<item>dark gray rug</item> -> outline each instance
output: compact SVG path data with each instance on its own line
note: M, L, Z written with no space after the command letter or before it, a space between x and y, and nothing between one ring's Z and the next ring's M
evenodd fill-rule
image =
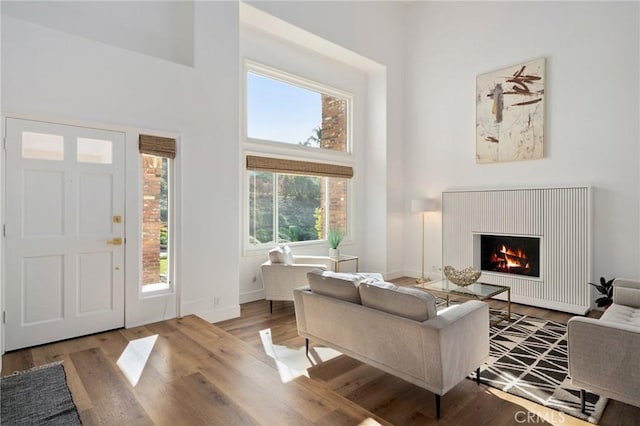
M66 382L66 376L62 363L56 363L37 367L26 371L18 372L0 379L0 417L2 425L81 425L80 419Z
M607 399L591 393L587 392L586 407L587 415L580 412L580 390L572 385L568 376L567 329L565 324L533 317L520 315L512 313L512 323L504 321L491 327L490 332L490 358L481 368L481 381L490 386L535 402L544 406L593 423L598 422L604 410ZM491 311L492 317L498 312ZM474 373L470 378L476 378Z

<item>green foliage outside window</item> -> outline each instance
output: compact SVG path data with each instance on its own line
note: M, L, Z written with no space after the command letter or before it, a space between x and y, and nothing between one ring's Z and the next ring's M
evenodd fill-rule
M250 227L251 243L256 244L272 242L275 236L273 231L274 195L273 180L276 176L277 206L278 215L277 226L277 242L292 242L314 240L322 238L317 229L317 220L316 212L320 210L322 177L266 173L262 172L251 172L250 193Z

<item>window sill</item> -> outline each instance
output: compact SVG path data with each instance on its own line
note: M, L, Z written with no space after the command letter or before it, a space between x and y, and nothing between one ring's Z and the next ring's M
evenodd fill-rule
M158 283L154 284L146 284L141 287L141 293L140 293L143 298L172 294L173 292L171 285L168 283Z
M246 245L244 251L244 256L246 257L266 255L273 248L278 246L287 244L295 251L297 247L305 251L305 254L313 255L306 252L312 250L319 253L324 256L328 254L328 244L326 240L317 240L315 241L307 241L288 243L266 244L255 246ZM354 244L353 240L343 240L340 245L340 248L353 246Z

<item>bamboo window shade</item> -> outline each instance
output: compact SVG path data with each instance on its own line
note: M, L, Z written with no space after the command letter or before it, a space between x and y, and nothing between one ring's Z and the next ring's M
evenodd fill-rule
M266 171L280 173L331 177L344 178L353 178L353 168L349 166L295 160L281 159L269 157L247 155L246 160L246 164L247 170L260 171Z
M161 137L141 134L139 137L139 149L140 153L169 158L174 159L176 155L176 140L172 138Z

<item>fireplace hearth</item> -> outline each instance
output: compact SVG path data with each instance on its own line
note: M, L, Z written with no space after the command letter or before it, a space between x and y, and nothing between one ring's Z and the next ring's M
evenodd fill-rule
M536 237L530 237L499 235L488 235L484 234L480 236L480 267L482 271L518 275L532 277L540 277L540 239Z

